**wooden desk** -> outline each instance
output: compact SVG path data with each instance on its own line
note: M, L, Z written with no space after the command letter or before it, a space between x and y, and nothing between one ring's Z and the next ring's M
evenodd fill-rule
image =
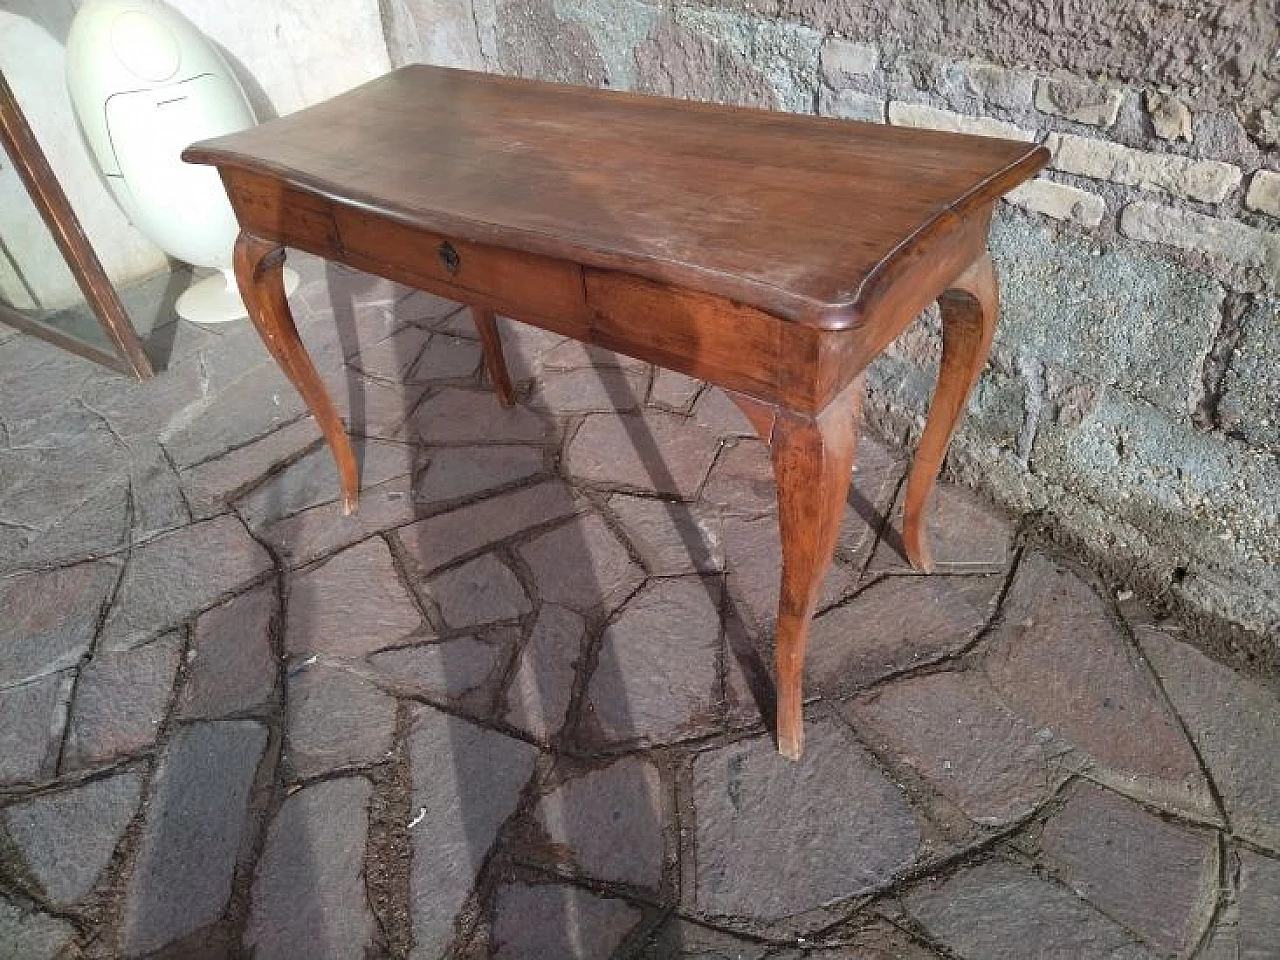
M496 312L708 381L726 390L771 447L784 563L776 627L779 751L796 759L803 749L801 675L810 622L833 550L850 482L867 366L933 299L940 299L945 344L939 382L906 491L903 535L913 565L931 568L921 516L956 424L985 361L996 321L997 283L986 245L994 202L1047 163L1047 150L1031 144L677 101L414 65L289 117L187 149L186 161L217 165L242 228L234 256L238 279L256 329L317 418L337 461L347 510L356 508L357 464L339 416L299 339L282 285L284 247L293 247L468 304L482 339L486 367L504 406L514 402L493 317Z

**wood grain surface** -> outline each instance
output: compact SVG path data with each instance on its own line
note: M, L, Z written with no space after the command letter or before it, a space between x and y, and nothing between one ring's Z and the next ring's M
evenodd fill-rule
M1034 144L688 102L417 65L405 67L344 95L262 126L192 146L183 155L190 161L268 173L275 179L389 219L455 237L627 272L731 298L779 316L832 329L852 327L902 262L934 242L952 217L980 208L1044 166L1048 152Z

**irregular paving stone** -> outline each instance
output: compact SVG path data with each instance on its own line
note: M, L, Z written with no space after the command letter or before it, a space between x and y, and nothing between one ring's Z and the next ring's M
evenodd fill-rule
M591 414L586 417L568 446L563 461L566 473L589 482L668 495L690 500L696 495L716 455L717 437L697 423L661 411L650 410L643 414Z
M287 680L288 721L285 756L297 778L308 778L342 768L376 763L385 760L393 745L396 702L371 682L337 666L322 661L302 668Z
M113 562L96 562L21 576L0 583L0 687L73 666L89 648L100 617L119 576L119 565Z
M142 773L137 769L16 804L3 813L9 835L51 903L60 907L70 906L90 893L107 867L122 834L136 812L142 789ZM3 941L0 937L0 955L3 955Z
M1034 729L1008 711L980 678L970 674L942 673L888 684L843 708L867 734L868 742L908 764L978 824L1001 825L1014 821L1035 809L1050 793L1050 770Z
M185 422L199 416L213 403L217 393L247 370L266 369L267 353L260 344L255 345L246 337L235 338L235 346L251 348L238 350L239 367L232 374L224 369L227 365L218 363L216 371L210 371L207 359L210 354L224 356L226 338L215 335L201 348L178 359L170 355L164 375L142 382L111 374L84 383L80 398L87 408L99 414L119 436L126 438L141 437L157 438L166 428L175 429ZM188 332L190 325L183 323L171 328L175 334ZM259 339L254 331L248 331L255 342Z
M1248 679L1159 630L1144 627L1138 631L1141 647L1191 734L1221 796L1235 834L1274 850L1280 850L1280 795L1274 786L1280 782L1280 697L1272 687Z
M693 411L693 417L699 425L724 437L757 437L755 429L745 415L723 390L713 387L704 391L699 397Z
M300 293L310 311L315 313L336 309L340 315L338 322L331 316L314 320L310 327L323 326L332 330L349 323L353 326L352 336L370 326L376 317L382 320L382 325L373 325L371 342L377 342L394 330L401 321L393 310L408 294L408 288L385 278L376 277L343 265L323 262L318 268L313 267L313 279L300 288ZM291 251L289 263L293 265L297 255Z
M767 960L795 960L800 955L791 953L775 954L771 945L742 939L721 931L705 927L680 919L672 919L653 935L638 956L640 960Z
M520 555L532 572L540 598L584 612L603 606L607 610L631 593L644 580L644 574L615 535L596 513L582 515L534 539L520 548Z
M648 398L649 405L661 407L682 414L687 414L703 385L701 381L673 371L658 367L655 368Z
M634 740L665 742L705 729L716 720L720 634L717 589L711 582L692 577L653 581L631 599L603 634L597 664L588 684L588 698L601 734L610 741Z
M69 672L47 675L36 680L0 690L0 783L7 784L35 781L55 762L65 720L64 708L71 691L74 674Z
M351 367L367 376L394 381L405 381L407 374L415 365L431 337L429 332L413 325L406 325L385 339L362 348L348 363ZM475 371L474 363L467 372Z
M434 577L426 584L425 591L439 606L441 614L448 625L457 628L515 619L532 610L532 605L512 571L493 554L486 554Z
M413 424L414 412L426 391L426 386L418 384L392 384L362 376L352 370L346 369L324 378L344 422L354 436L412 443L414 435Z
M21 527L5 523L0 520L0 557L14 557L21 553L28 540L28 531ZM14 569L19 569L15 564ZM8 573L12 571L4 571Z
M278 600L273 585L263 585L203 614L197 621L188 660L189 672L179 700L179 716L190 718L215 718L258 708L265 704L275 686L278 663L271 646L272 632L278 629Z
M123 916L123 945L128 956L146 953L211 924L221 916L229 899L236 860L247 828L250 787L267 743L267 728L254 721L223 721L179 727L161 757Z
M133 649L118 652L101 651L85 664L76 687L63 763L70 769L106 762L154 744L172 697L174 681L182 655L184 637L179 633L172 633Z
M955 653L969 643L991 617L1003 583L999 576L967 577L892 577L874 583L848 602L814 619L805 666L806 680L827 691L865 686L890 674Z
M840 948L814 951L804 955L806 960L941 960L940 955L910 939L899 929L882 921L870 924L849 936L841 936L840 940L848 940L848 945Z
M310 570L292 575L286 609L285 648L292 656L318 653L339 656L358 656L393 645L423 626L420 612L400 579L386 543L375 537L342 552Z
M895 450L875 437L863 433L859 440L848 501L857 520L846 513L837 542L837 554L852 562L861 563L875 543L878 534L889 511L904 470L904 464Z
M560 338L559 342L543 353L540 358L541 365L549 370L569 370L587 367L617 367L629 370L644 370L649 366L646 362L600 347L583 343L570 338Z
M558 481L550 481L421 520L396 532L396 537L421 574L427 574L457 559L528 529L573 514L576 508L570 489Z
M598 897L576 887L548 884L508 884L496 893L491 941L493 960L541 960L554 957L558 960L593 960L610 956L642 916L638 909L619 899Z
M305 404L285 375L270 358L245 369L239 378L175 411L161 427L157 436L177 467L181 469L221 455L227 451L263 436L306 414Z
M457 302L420 290L414 290L396 302L395 311L397 319L429 327L435 327L445 320L457 316L466 316L466 312Z
M21 571L66 565L78 560L95 558L115 551L128 544L130 500L128 480L125 476L117 474L102 481L82 500L74 500L72 509L31 532L25 529L17 548L0 556L0 577ZM0 501L9 506L13 502L0 490ZM56 491L46 489L43 495L51 499L57 495ZM93 469L84 465L78 465L75 472ZM0 478L4 473L5 464L0 463Z
M388 684L420 696L458 698L485 682L497 666L497 653L494 646L468 635L453 640L383 651L369 657L368 662Z
M22 445L28 442L28 425L38 435L42 419L52 410L79 406L76 402L86 384L102 374L102 368L92 362L33 337L21 336L6 343L0 354L0 405L14 445ZM124 378L112 376L118 381Z
M530 407L560 416L601 412L623 412L636 410L644 396L644 382L638 372L604 368L584 368L565 372L551 374L539 380L537 388L529 403Z
M553 604L543 604L517 664L516 670L506 693L506 721L544 743L564 725L585 631L585 622L576 612Z
M412 801L414 810L427 809L428 815L410 831L413 850L410 885L415 960L437 960L453 940L453 921L469 895L501 826L515 810L521 792L532 773L538 750L532 746L426 707L413 725L408 741L412 780Z
M608 505L618 519L651 575L670 576L687 573L710 573L724 570L724 558L718 517L710 510L699 504L685 504L650 498L617 494L609 498Z
M110 650L132 646L174 627L271 570L271 558L264 549L252 539L237 518L224 516L200 522L161 536L134 549L129 559L111 610L103 627L100 642Z
M1225 914L1206 949L1196 956L1205 960L1271 960L1275 955L1277 926L1280 922L1280 862L1246 850L1239 850L1235 884L1235 908Z
M1213 908L1217 897L1217 844L1213 834L1194 832L1156 817L1130 801L1090 785L1082 785L1047 823L1041 837L1041 850L1072 888L1108 915L1134 930L1164 954L1178 953L1191 946Z
M481 348L473 341L457 337L437 334L431 338L430 342L406 378L411 382L423 382L438 380L468 378L476 372L482 357Z
M693 763L693 786L697 828L696 907L706 914L776 920L883 887L914 859L921 831L905 799L833 720L808 724L804 756L797 762L779 756L770 738L757 738L700 753Z
M940 484L925 513L925 523L936 572L966 572L997 571L1003 569L1009 560L1013 531L1008 519L974 493L953 484ZM911 569L900 540L900 515L893 533L882 539L869 568L873 572Z
M412 423L421 442L434 445L501 444L537 444L547 442L551 433L549 424L541 417L522 406L502 408L494 393L450 388L442 390L421 404L414 413Z
M192 518L180 485L178 477L159 445L148 439L135 438L131 440L129 469L131 484L132 516L131 535L135 542L165 531L190 523Z
M327 445L315 449L270 478L240 502L241 511L251 525L256 528L316 505L340 499L342 495L335 462ZM366 439L358 446L361 484L372 486L393 478L413 473L417 466L420 455L415 448L403 444Z
M749 515L758 515L776 510L776 486L772 463L768 447L758 440L745 438L723 448L702 491L701 499L710 504L738 513Z
M282 960L363 957L371 947L376 926L363 879L372 785L365 778L348 778L318 783L288 797L272 821L254 878L251 909L245 937L246 945L259 956Z
M520 481L542 472L545 468L544 451L538 447L522 446L445 447L432 453L430 465L415 486L414 497L417 503L431 504L470 496Z
M535 377L542 371L542 357L561 344L567 342L567 337L504 317L498 317L498 324L503 354L509 375L515 384ZM474 337L478 335L469 310L459 312L449 323L436 327L458 335Z
M756 519L727 516L723 518L721 529L730 576L729 583L735 597L743 602L757 625L766 632L772 633L780 593L781 541L776 518L770 514ZM829 568L820 593L819 608L838 601L853 589L857 576L850 568L835 561ZM861 523L846 510L845 523Z
M773 664L776 660L775 653L765 641L753 637L735 610L730 610L725 618L725 680L726 720L732 726L748 726L762 722L769 724L776 701L776 689L772 673L766 663Z
M230 500L244 493L277 467L296 458L321 438L319 428L313 418L304 417L254 442L233 450L222 456L182 470L179 479L189 505L198 519L223 511Z
M1148 671L1131 651L1099 596L1081 579L1038 553L1025 554L1004 604L1003 617L989 639L982 667L1006 705L1039 729L1077 749L1082 756L1067 758L1088 770L1090 777L1127 794L1213 820L1217 816L1193 750Z
M582 872L595 879L657 889L661 883L664 858L662 780L656 768L641 757L628 757L565 782L541 799L533 814L547 837L557 846L568 851Z
M903 901L912 915L933 935L961 956L997 960L1024 960L1031 944L1038 960L1078 960L1083 957L1105 957L1111 960L1152 960L1155 955L1137 943L1125 931L1064 888L1039 879L1028 871L1001 860L992 860L964 870L940 883L927 883L906 894Z
M65 446L31 446L0 449L0 498L4 519L34 531L45 531L82 509L106 488L117 488L128 484L128 450L104 428L99 427L82 433Z
M257 535L277 549L287 567L297 567L390 529L412 523L420 514L414 502L414 478L404 475L360 491L358 509L350 515L343 515L340 499L303 510L286 518L268 522L256 530Z
M0 955L15 960L66 960L70 957L79 956L78 952L71 953L76 934L75 928L65 921L48 915L34 909L20 907L4 898L0 898Z

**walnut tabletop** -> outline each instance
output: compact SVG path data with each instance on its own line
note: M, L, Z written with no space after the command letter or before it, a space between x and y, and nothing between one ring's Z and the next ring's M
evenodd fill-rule
M194 162L259 171L407 224L655 279L739 300L783 317L834 329L851 326L898 263L951 219L977 209L1033 174L1047 158L1034 144L697 103L415 65L397 71L337 98L251 130L199 144L185 155Z
M315 414L338 461L347 507L354 510L358 489L355 460L340 418L297 335L281 281L285 246L301 249L470 304L484 349L486 369L502 404L514 402L494 319L497 312L691 375L727 390L772 449L784 562L777 624L778 744L784 755L799 757L802 741L800 678L809 625L834 545L852 470L866 366L935 298L942 307L944 352L936 394L908 483L902 533L913 564L930 568L922 516L955 425L986 359L996 319L997 285L986 243L994 202L1047 163L1048 151L1035 144L712 105L413 65L294 115L187 148L185 160L218 166L243 231L236 247L236 271L252 320Z

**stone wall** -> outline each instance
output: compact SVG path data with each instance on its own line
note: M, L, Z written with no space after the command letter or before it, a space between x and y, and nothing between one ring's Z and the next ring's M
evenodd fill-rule
M1280 178L1279 27L1271 4L1232 0L1208 12L1194 0L1124 2L945 0L909 4L879 0L383 0L390 50L396 62L427 61L541 78L895 124L1046 141L1054 156L1049 170L1001 204L992 243L1003 277L1003 316L994 354L948 464L952 472L1146 594L1175 606L1240 656L1274 667L1280 656L1280 355ZM872 368L870 416L883 433L913 443L922 424L940 351L936 314L928 313Z

